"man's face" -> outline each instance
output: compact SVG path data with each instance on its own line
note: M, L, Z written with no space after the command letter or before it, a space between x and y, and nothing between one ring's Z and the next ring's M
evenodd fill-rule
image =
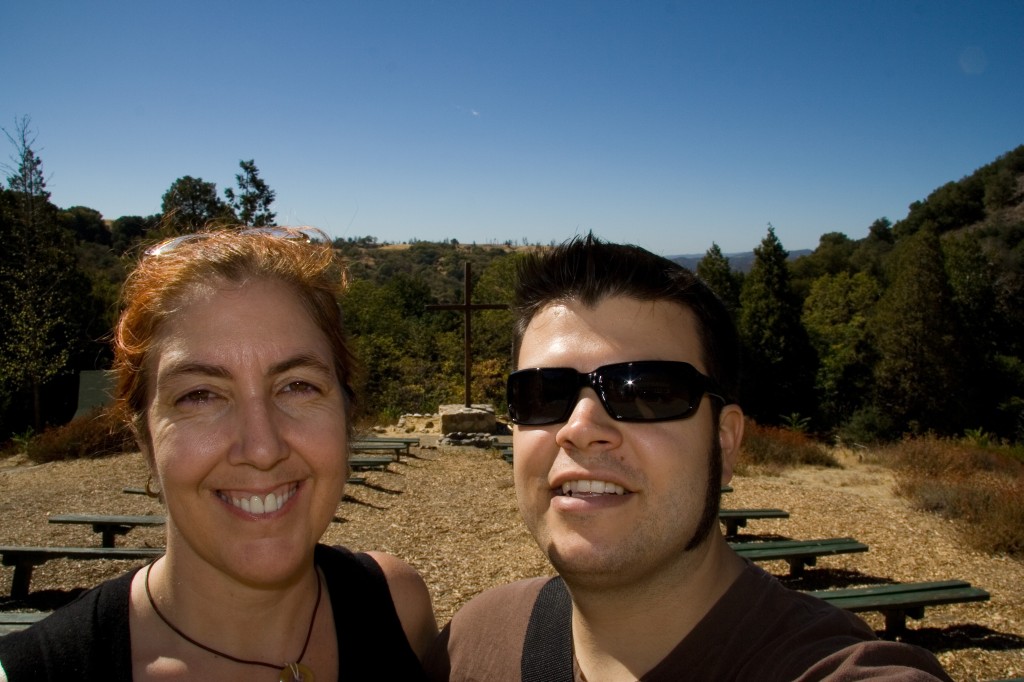
M615 421L605 410L592 388L583 388L568 420L560 424L514 427L514 475L520 512L533 536L564 579L598 585L613 583L628 584L685 566L688 545L696 543L699 552L707 535L699 530L707 505L721 483L731 477L732 447L728 452L723 475L711 464L713 444L718 440L708 396L704 397L697 412L685 420L641 423ZM576 302L546 306L531 320L522 340L518 368L569 367L585 373L607 364L644 360L668 360L688 362L704 373L695 318L690 311L672 302L643 302L623 296L607 297L592 309Z

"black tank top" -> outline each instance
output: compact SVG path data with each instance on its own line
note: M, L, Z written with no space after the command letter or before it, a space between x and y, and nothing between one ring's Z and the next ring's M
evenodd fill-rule
M132 678L131 644L128 619L130 587L134 571L101 584L29 628L0 638L0 663L10 682L32 681L103 680L130 682ZM367 554L356 554L344 548L317 545L314 557L325 577L336 627L340 679L426 680L418 659L406 639L381 567Z

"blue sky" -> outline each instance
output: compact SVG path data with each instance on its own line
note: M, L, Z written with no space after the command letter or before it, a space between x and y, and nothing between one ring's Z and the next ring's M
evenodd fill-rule
M903 219L910 203L1024 143L1024 2L1017 0L964 1L650 2L467 1L205 2L85 2L9 2L0 27L0 125L12 131L17 117L30 115L54 203L94 207L107 218L159 213L162 194L184 174L232 187L240 159L253 159L276 195L278 222L318 226L336 237L376 236L380 241L557 242L589 230L609 240L635 243L665 255L703 253L714 241L726 252L750 251L765 235L770 222L786 249L814 248L821 234L837 230L859 240L876 218Z

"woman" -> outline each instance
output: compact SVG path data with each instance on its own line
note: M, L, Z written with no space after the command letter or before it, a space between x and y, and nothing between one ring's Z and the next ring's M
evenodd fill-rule
M311 241L309 231L279 228L201 233L168 240L148 250L124 287L122 314L115 335L115 368L118 374L117 401L136 436L167 510L166 554L147 567L105 583L33 627L0 640L0 664L9 682L46 679L154 680L158 679L265 680L418 679L420 657L437 632L428 592L417 572L395 557L379 553L360 554L318 544L341 499L348 472L347 455L351 428L353 359L343 331L336 297L345 282L330 242Z

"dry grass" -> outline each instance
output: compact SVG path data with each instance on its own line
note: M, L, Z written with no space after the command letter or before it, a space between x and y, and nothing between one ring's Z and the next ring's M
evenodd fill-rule
M879 457L890 462L896 472L898 493L907 497L919 508L939 514L958 523L966 540L973 546L983 551L1024 557L1024 464L1008 452L959 441L926 437L907 440L878 452Z

